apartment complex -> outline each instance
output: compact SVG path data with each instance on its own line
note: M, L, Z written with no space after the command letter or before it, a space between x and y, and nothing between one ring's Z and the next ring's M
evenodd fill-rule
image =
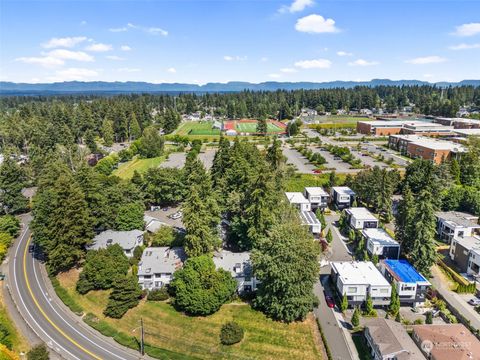
M447 243L451 243L452 239L462 237L473 236L471 235L480 234L480 226L478 223L479 217L468 213L456 211L450 211L446 212L436 212L435 215L437 219L437 234L439 239Z
M478 275L480 267L480 237L476 236L466 236L464 237L458 237L453 239L450 245L449 254L450 259L454 262L460 271L461 272L470 274L474 275Z

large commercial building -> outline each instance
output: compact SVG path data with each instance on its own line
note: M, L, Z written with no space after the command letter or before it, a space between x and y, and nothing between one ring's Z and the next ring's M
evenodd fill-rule
M436 123L446 126L450 126L456 129L476 129L480 128L480 120L475 119L459 118L453 118L437 117L432 120Z
M446 160L453 158L457 158L460 154L465 152L466 148L460 144L449 141L436 139L415 135L391 135L389 138L389 147L413 158L421 158L433 161L438 164Z
M399 134L419 134L431 136L444 136L453 134L453 126L446 126L436 123L426 121L404 120L394 120L388 121L378 120L376 121L361 121L357 122L357 132L366 135L372 135L385 136Z

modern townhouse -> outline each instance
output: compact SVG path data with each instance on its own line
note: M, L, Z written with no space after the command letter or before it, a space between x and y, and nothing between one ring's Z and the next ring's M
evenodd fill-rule
M160 288L170 283L173 278L173 273L177 270L182 267L186 259L186 255L184 249L181 247L148 247L144 249L140 262L138 265L138 273L137 271L138 282L142 289L150 290Z
M286 196L290 204L294 206L301 211L311 211L311 205L309 200L300 192L285 192L285 196Z
M319 208L323 210L328 206L329 199L330 197L328 193L321 187L305 187L303 195L310 202L312 211L313 211Z
M349 306L363 305L369 295L371 297L373 305L378 306L389 305L391 294L391 287L387 280L382 275L372 262L354 261L350 262L331 262L331 278L340 297L346 295Z
M400 247L399 243L392 238L384 229L378 228L367 228L362 230L362 236L365 238L367 251L370 256L377 255L379 259L398 259L400 254Z
M453 238L450 244L449 255L450 258L455 264L461 272L476 275L478 274L480 259L477 254L480 252L480 236L466 236L462 237Z
M318 236L320 235L322 230L321 226L321 222L317 218L316 214L311 211L301 211L300 214L301 221L303 225L308 226L309 230L314 236Z
M416 307L424 303L426 299L427 290L431 285L424 276L419 273L407 260L398 260L388 259L380 263L380 268L385 278L391 283L395 282L401 304L407 304Z
M437 234L440 240L450 244L453 238L472 236L476 234L480 234L480 226L478 222L479 217L468 213L453 211L446 212L437 212L435 215L437 219Z
M367 209L363 207L356 207L354 208L350 208L345 210L346 219L347 223L352 229L356 230L360 230L370 228L378 228L379 220Z
M339 187L332 187L331 192L331 200L335 207L340 210L351 207L355 199L355 192L348 187L344 186Z

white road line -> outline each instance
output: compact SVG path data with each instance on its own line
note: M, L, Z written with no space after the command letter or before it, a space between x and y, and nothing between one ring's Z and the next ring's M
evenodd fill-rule
M20 240L17 245L15 252L13 268L13 275L15 287L22 304L25 310L36 325L45 335L47 339L50 339L50 343L58 345L56 346L61 349L71 356L73 359L82 360L75 356L63 347L52 338L39 324L32 315L28 309L24 301L19 288L16 273L16 260L20 246L25 236L28 231L28 225L27 225L22 236L21 236ZM32 330L34 328L24 317L24 319Z
M90 339L80 332L69 323L65 318L60 315L58 311L54 308L51 302L49 302L47 297L46 297L38 277L35 265L35 261L32 256L32 263L35 279L37 283L37 284L41 290L42 295L47 301L47 303L51 308L64 323L82 337L93 345L103 350L113 356L121 360L125 359L106 349L100 345L94 342ZM129 355L131 354L125 353Z

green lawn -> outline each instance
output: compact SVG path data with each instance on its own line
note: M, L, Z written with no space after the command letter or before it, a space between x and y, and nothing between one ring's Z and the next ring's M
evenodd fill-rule
M186 122L180 125L180 127L176 130L175 130L173 134L177 134L182 136L191 135L220 135L220 130L212 128L213 123L208 121L203 122Z
M135 170L142 174L146 172L150 168L156 168L165 160L165 156L158 157L147 159L141 159L137 157L133 158L132 160L122 164L112 174L124 179L130 179L133 175Z
M237 122L236 126L236 130L239 132L244 133L256 133L257 131L257 123L255 122ZM284 132L284 129L272 123L268 122L267 123L267 133L279 133Z
M29 345L27 341L17 329L12 321L9 316L3 300L3 289L0 289L0 323L4 324L8 330L10 334L9 338L13 346L13 351L16 353L25 352L29 350ZM2 358L2 354L0 354L0 359Z
M87 312L91 312L117 330L130 335L139 334L132 331L139 326L140 317L144 320L146 342L165 350L184 354L193 358L210 359L273 359L277 360L288 359L321 359L320 342L318 332L314 318L310 316L306 321L292 324L287 324L271 320L244 303L234 303L225 305L215 314L204 317L187 316L178 312L168 302L149 302L143 301L136 308L129 310L125 316L119 320L104 318L102 312L107 302L108 291L93 291L84 296L79 295L74 289L78 274L78 270L73 270L68 273L59 275L60 282L82 307ZM245 338L241 343L230 346L222 346L219 341L219 334L222 324L232 320L237 322L245 329Z

